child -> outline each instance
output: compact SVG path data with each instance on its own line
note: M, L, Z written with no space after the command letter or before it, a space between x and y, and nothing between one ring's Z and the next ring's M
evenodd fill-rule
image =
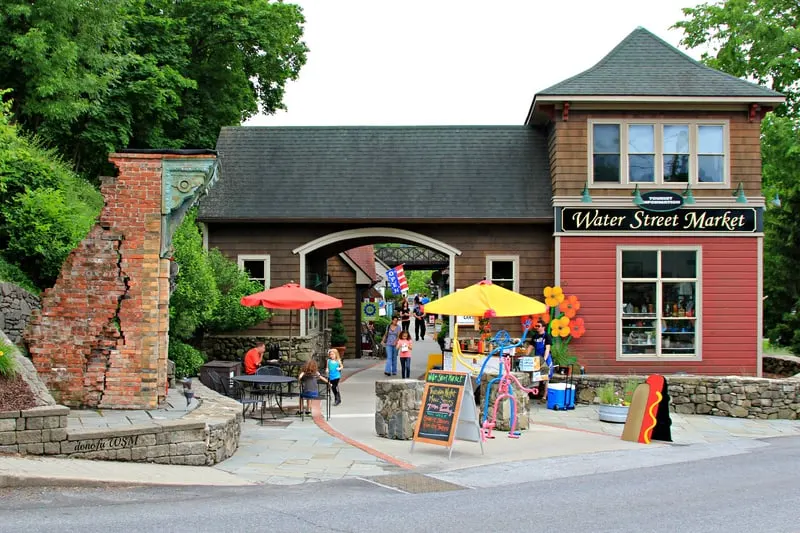
M307 400L305 414L311 415L311 400L319 398L318 379L328 382L328 380L320 375L316 361L311 358L302 368L297 380L301 383L300 402L300 411L296 414L300 414L303 410L303 399Z
M343 368L343 364L338 349L333 348L328 351L327 370L328 377L335 400L334 406L338 406L341 402L340 392L338 387L341 376L341 371Z
M403 330L400 334L396 343L397 351L399 355L401 364L401 379L410 379L410 370L411 356L413 344L411 340L409 331Z

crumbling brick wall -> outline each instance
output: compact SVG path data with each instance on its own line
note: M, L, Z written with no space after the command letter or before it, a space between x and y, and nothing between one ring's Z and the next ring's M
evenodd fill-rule
M72 407L128 408L135 409L154 408L164 401L166 394L169 310L169 260L160 258L162 223L162 160L172 156L152 153L111 154L110 160L118 167L118 177L104 178L101 188L105 203L97 225L69 256L54 287L42 294L42 311L34 314L26 338L33 362L41 377L58 402Z

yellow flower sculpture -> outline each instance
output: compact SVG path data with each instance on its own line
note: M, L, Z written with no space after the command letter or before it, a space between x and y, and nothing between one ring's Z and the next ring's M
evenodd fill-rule
M568 317L564 316L552 320L550 324L550 333L552 337L566 337L570 334L570 330L569 323L570 321Z
M555 307L561 303L564 299L564 295L562 290L559 286L553 287L548 287L550 286L544 288L545 304L549 307Z

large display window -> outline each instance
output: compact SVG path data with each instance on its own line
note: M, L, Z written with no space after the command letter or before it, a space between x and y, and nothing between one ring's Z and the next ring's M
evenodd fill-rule
M700 262L701 256L699 247L687 248L626 247L618 247L618 359L649 359L653 358L700 359L700 323L702 316L700 304Z

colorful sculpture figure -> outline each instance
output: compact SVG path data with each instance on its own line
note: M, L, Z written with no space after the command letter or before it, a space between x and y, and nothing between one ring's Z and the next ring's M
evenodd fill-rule
M527 335L529 324L528 324L519 342L510 343L510 337L507 331L503 330L498 331L493 340L497 347L491 351L484 361L476 380L476 385L480 385L481 379L489 360L494 356L500 357L500 362L498 370L498 377L489 381L485 393L481 436L484 441L489 438L494 438L492 431L496 427L497 411L501 402L507 399L511 401L510 425L509 438L519 438L520 433L515 431L516 423L517 402L512 387L512 382L518 386L523 392L538 394L538 388L525 388L511 371L511 355L517 347L521 346ZM489 392L494 383L498 383L498 393L493 406L491 418L488 416L489 406Z

